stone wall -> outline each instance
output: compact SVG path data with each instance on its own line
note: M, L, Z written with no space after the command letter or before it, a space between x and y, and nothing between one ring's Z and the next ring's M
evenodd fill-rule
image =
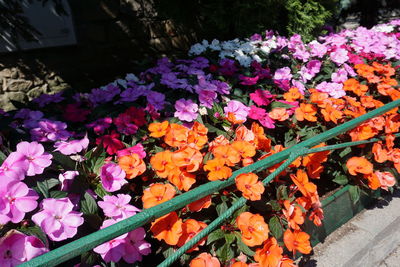
M152 0L69 0L78 41L77 45L66 47L49 48L0 54L0 107L7 110L14 108L10 100L25 102L34 98L42 93L49 93L71 88L77 91L83 91L106 84L118 77L122 77L129 72L136 73L153 64L156 59L162 55L183 54L196 39L193 33L175 26L171 21L159 17Z

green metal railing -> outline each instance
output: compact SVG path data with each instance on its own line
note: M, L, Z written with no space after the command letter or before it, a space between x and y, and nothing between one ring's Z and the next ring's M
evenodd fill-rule
M168 201L143 211L131 217L60 247L20 265L22 267L31 267L54 266L80 255L85 252L90 250L103 243L129 232L171 212L182 208L186 205L229 186L235 183L235 177L243 173L256 172L270 167L283 161L286 161L267 177L263 180L263 184L267 184L299 157L307 154L365 144L381 140L383 138L374 138L369 140L357 141L316 148L311 148L356 127L367 120L385 113L395 108L400 106L400 99L399 99L342 124L273 155L242 168L234 172L230 178L224 181L215 181L204 184L185 193L177 196ZM246 199L242 197L220 216L163 262L158 266L169 266L175 261L184 253L202 239L209 234L225 220L231 216L234 212L245 204Z

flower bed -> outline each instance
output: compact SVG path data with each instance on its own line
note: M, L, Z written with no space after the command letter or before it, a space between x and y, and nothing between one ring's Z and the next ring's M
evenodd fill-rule
M270 32L253 35L249 40L213 41L194 45L189 52L191 58L186 60L159 59L156 66L136 76L132 74L88 93L44 95L16 111L2 114L2 148L0 215L2 230L0 266L14 266L97 230L108 226L208 182L228 179L234 171L277 153L340 124L400 98L398 86L400 59L400 20L370 29L359 28L325 36L305 45L298 34L288 39ZM181 257L181 265L202 266L293 266L293 256L298 252L308 255L312 250L309 233L304 232L304 224L311 223L321 226L324 216L319 196L347 184L353 201L357 201L361 194L380 189L390 191L400 171L400 147L395 135L400 129L400 115L397 108L372 119L318 147L344 142L364 140L383 135L383 141L344 149L310 154L297 159L266 187L259 181L279 167L281 162L261 172L240 174L235 179L235 185L210 195L157 219L147 226L138 228L82 254L81 258L71 260L70 264L94 265L112 262L127 263L141 262L145 266L154 266L183 245L231 206L232 202L242 196L249 200L229 220Z

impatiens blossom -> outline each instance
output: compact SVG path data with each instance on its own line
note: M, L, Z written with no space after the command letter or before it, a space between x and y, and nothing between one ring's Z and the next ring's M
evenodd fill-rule
M112 123L112 118L108 117L104 117L106 118L102 118L98 119L95 121L86 125L87 128L93 129L94 132L98 135L100 135L104 133L104 131L110 127Z
M117 157L121 157L129 155L136 154L142 159L146 157L146 153L142 144L139 143L132 147L127 148L122 150L117 151Z
M337 65L341 65L347 61L349 59L347 50L342 48L339 48L332 52L330 55L331 60L337 64Z
M111 162L102 166L100 176L101 181L104 188L106 190L109 192L113 192L118 190L121 189L122 185L126 184L127 183L126 179L125 181L126 173L121 169L119 165Z
M288 67L285 67L277 69L273 77L274 80L290 80L292 78L291 69Z
M38 127L36 128L31 129L30 133L34 141L42 142L59 141L64 141L68 139L71 135L66 129L67 128L67 124L59 121L54 121L46 119L45 119L38 122Z
M83 224L84 220L81 213L73 211L74 206L71 201L67 198L61 198L57 199L51 198L47 198L42 201L41 206L41 211L33 215L32 219L37 225L41 227L44 232L48 235L51 240L55 241L59 241L67 239L72 237L76 235L78 227Z
M116 196L107 196L109 195L104 196L104 201L99 201L98 204L103 210L104 214L108 217L112 218L116 220L120 219L124 219L134 215L141 210L132 205L129 205L131 198L129 195L123 194L119 194Z
M224 107L225 116L229 117L229 113L233 114L234 115L236 120L238 121L245 122L247 119L248 113L250 110L250 108L240 102L235 100L230 100L232 101L229 101L226 107Z
M3 176L16 180L22 180L24 179L28 169L28 165L24 155L21 154L16 152L12 152L4 161L0 168L0 177L5 177Z
M119 150L125 147L123 143L118 139L120 137L119 134L114 131L109 135L106 135L99 137L96 139L96 143L97 145L102 144L102 145L106 150L106 151L109 155L113 155L114 154Z
M45 246L41 240L34 236L28 236L16 230L10 230L5 236L0 239L0 266L5 267L13 267L21 264L34 258L49 251Z
M197 115L198 109L198 105L196 104L191 100L179 99L181 100L176 101L175 103L175 107L176 111L173 115L183 121L191 122L197 118L198 114Z
M343 84L339 83L328 83L330 82L323 81L315 87L318 91L328 93L331 97L336 98L340 98L346 95L346 93L343 88Z
M54 151L60 151L62 154L67 155L76 154L87 148L89 143L89 140L86 135L84 138L80 140L62 141L56 142L54 146L57 149Z
M59 178L61 186L61 191L68 191L70 187L73 182L74 178L79 175L79 172L77 171L67 171L59 175Z
M42 174L45 168L51 165L52 161L51 162L52 156L44 151L43 145L36 142L22 142L17 145L17 153L21 155L23 159L27 161L27 176L33 176L37 174Z
M4 225L5 224L10 221L14 223L20 223L24 218L26 213L34 210L37 206L37 199L39 198L36 192L28 187L25 183L14 180L3 180L0 184L0 224Z

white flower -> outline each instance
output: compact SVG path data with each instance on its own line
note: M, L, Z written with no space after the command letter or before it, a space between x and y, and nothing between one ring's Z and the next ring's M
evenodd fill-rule
M381 24L383 25L379 25L375 26L372 28L374 31L381 32L389 33L393 31L394 30L394 26L389 24Z
M128 73L125 78L127 81L135 81L135 82L139 81L138 77L135 75L131 73Z
M199 55L205 51L206 51L206 49L202 44L198 43L194 45L190 48L189 53L189 55Z

